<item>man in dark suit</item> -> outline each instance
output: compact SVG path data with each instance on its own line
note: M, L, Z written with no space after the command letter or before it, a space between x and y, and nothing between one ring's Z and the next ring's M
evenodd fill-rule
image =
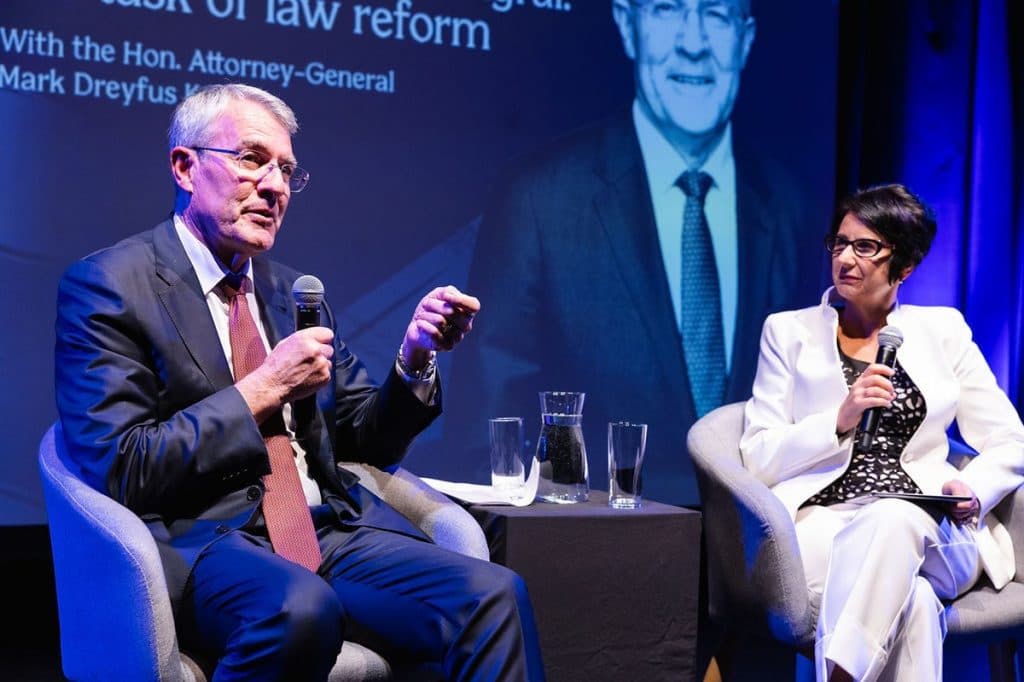
M798 194L785 171L733 140L730 117L757 26L744 0L700 1L613 0L613 14L627 54L634 62L636 93L631 111L569 136L520 163L499 180L495 197L483 217L469 283L490 302L486 328L455 361L453 398L461 403L446 427L454 442L480 431L483 418L536 409L538 390L586 390L583 418L592 484L604 488L606 424L623 418L650 424L644 472L644 496L685 505L699 502L696 484L685 446L686 433L695 419L719 404L749 398L762 322L767 314L812 298L819 285L821 259L806 233ZM685 178L691 177L704 193L693 197ZM712 284L702 290L692 284L701 279ZM709 239L695 241L698 226ZM694 256L705 247L703 262Z
M281 100L257 88L233 84L206 87L184 100L175 111L170 133L170 165L177 189L173 219L72 264L61 281L58 302L56 361L57 400L68 448L85 481L134 510L152 531L160 550L182 643L217 663L215 680L325 680L344 638L365 639L391 656L436 664L448 679L543 679L543 671L531 608L522 580L508 569L437 548L402 516L360 487L338 461L365 461L380 467L399 462L411 440L440 413L442 399L433 354L453 348L470 329L480 302L452 287L437 288L421 300L408 326L394 368L379 387L330 327L296 329L291 287L300 273L267 259L292 194L303 189L309 175L296 164L290 140L297 128L294 114ZM270 499L294 493L291 513L271 512ZM299 407L328 385L335 387L318 410Z

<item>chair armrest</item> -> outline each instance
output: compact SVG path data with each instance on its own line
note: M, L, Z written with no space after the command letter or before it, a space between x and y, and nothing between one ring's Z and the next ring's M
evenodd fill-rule
M994 513L1002 522L1010 536L1015 556L1015 574L1013 580L1020 583L1024 583L1024 491L1020 488L1007 495L994 509Z
M167 587L156 544L147 528L133 512L84 483L68 469L59 453L64 451L63 436L59 426L49 428L40 446L39 463L46 504L57 591L64 674L75 680L153 679L168 680L191 680L191 670L181 664Z
M814 624L794 524L782 503L766 486L743 467L739 457L738 444L742 426L742 402L716 409L697 422L688 434L687 444L695 467L702 498L707 556L710 613L715 619L798 646L806 646L814 641Z
M472 557L488 560L490 555L485 535L476 520L463 508L407 470L400 467L383 470L364 463L342 462L342 466L358 476L363 487L379 497L416 525L439 546Z
M1008 532L1014 549L1015 559L1015 574L1013 580L1020 583L1024 583L1024 493L1019 488L1006 496L993 510ZM969 446L956 438L950 437L948 461L959 469L963 469L978 453Z

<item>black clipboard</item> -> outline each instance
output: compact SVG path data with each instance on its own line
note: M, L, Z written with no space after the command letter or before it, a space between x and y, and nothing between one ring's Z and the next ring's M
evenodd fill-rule
M898 492L887 492L878 491L870 493L870 497L878 499L890 498L899 499L915 502L950 503L956 503L970 501L974 498L970 496L916 493Z

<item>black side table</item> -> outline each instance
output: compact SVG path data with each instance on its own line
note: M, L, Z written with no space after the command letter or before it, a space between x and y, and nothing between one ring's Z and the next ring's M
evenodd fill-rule
M485 530L493 560L518 572L526 581L534 608L549 681L654 680L690 681L696 679L701 513L645 500L640 510L617 510L607 507L607 493L592 490L589 503L564 505L537 502L527 507L472 505L469 510Z

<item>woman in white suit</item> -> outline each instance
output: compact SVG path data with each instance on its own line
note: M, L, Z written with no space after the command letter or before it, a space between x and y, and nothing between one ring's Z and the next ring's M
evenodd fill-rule
M775 492L793 516L812 603L819 608L815 655L818 680L942 680L943 603L968 590L984 571L998 589L1012 578L1015 564L1009 536L990 511L1024 480L1024 427L1017 412L998 385L960 313L950 308L900 305L896 293L930 249L936 227L932 211L902 185L886 185L861 191L840 202L825 244L831 255L833 284L818 306L771 315L765 322L753 395L747 404L741 449L746 467ZM962 471L948 463L947 430L955 419L962 437L979 453ZM888 324L904 337L893 369L876 361L880 331ZM877 492L956 494L966 500L933 504L871 496ZM858 446L862 417L869 408L880 408L875 438L866 450Z

